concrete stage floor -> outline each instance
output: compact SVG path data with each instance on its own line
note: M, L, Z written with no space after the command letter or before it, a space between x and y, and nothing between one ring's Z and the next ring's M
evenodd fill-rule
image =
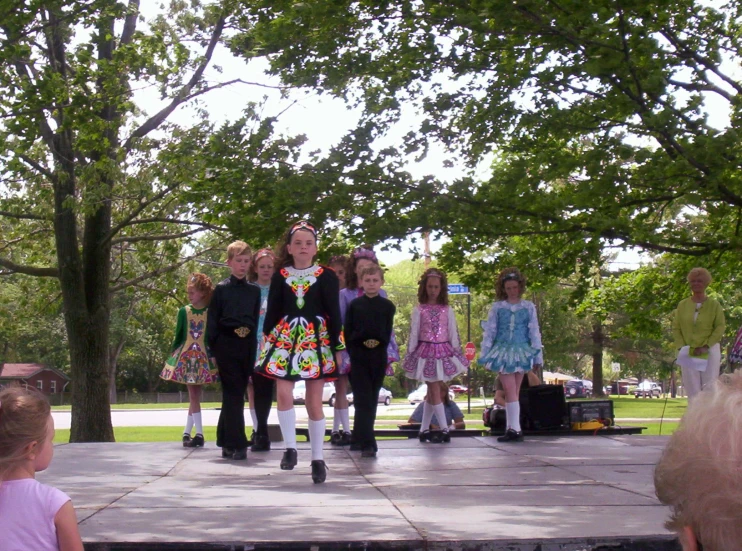
M49 470L38 475L39 481L56 486L72 496L86 549L348 549L521 549L526 550L679 549L663 525L669 513L655 498L651 472L668 437L618 436L573 438L533 437L519 444L498 444L493 437L454 438L450 444L423 444L416 440L381 440L377 459L362 459L359 453L325 444L325 458L330 469L326 484L314 485L311 480L309 444L299 442L299 464L294 471L281 471L278 465L283 449L279 442L269 453L249 453L247 462L224 461L212 442L203 449L185 449L174 443L63 444L55 447L55 457Z

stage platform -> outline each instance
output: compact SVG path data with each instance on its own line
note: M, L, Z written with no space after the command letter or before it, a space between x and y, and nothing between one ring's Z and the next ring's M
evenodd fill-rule
M592 438L530 437L523 443L499 444L494 437L460 437L447 444L421 443L416 439L383 440L376 459L362 459L359 453L325 444L325 457L330 470L326 484L314 485L311 480L309 443L299 442L299 464L294 471L281 471L278 464L283 450L278 444L272 452L249 454L247 462L224 461L212 442L203 449L185 449L174 443L68 444L55 446L55 458L48 472L38 474L39 480L62 489L73 498L87 550L146 550L349 549L457 549L529 551L647 550L676 551L680 548L663 526L669 512L655 498L651 472L668 437L640 436L597 437Z

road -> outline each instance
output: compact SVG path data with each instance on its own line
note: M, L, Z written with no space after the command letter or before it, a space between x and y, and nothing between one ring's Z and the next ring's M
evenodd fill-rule
M178 426L182 426L185 421L185 408L177 409L127 410L112 409L112 422L114 427ZM408 404L392 404L388 407L380 403L377 415L382 416L398 415L397 419L406 420L410 415L416 406ZM52 411L56 429L70 429L71 415L69 411ZM214 409L204 409L202 417L204 426L216 426L220 410ZM301 405L296 405L297 420L298 424L304 424L308 420L306 409ZM275 407L271 411L269 424L279 424ZM333 417L333 408L327 406L323 408L326 417ZM246 424L251 425L249 410L245 409ZM466 411L466 401L457 403L462 411ZM482 405L481 399L472 400L472 406ZM353 406L349 415L353 416Z

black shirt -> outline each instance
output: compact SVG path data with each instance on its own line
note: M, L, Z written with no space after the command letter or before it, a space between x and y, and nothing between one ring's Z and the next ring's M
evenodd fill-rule
M364 295L351 301L346 315L344 331L346 338L346 343L350 348L365 349L363 343L370 339L379 341L380 345L378 348L385 350L390 342L393 328L393 321L396 308L390 300L379 295L371 298Z
M207 329L206 333L209 345L212 349L219 334L232 334L238 327L249 327L254 334L256 332L260 313L261 296L259 287L249 282L245 279L239 279L233 275L218 283L214 291L207 313Z

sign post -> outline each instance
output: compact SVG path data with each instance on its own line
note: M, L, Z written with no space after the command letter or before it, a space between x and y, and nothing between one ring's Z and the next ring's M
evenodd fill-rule
M465 356L470 363L467 369L467 399L468 403L467 405L468 413L471 413L471 381L470 377L471 363L476 356L476 347L473 342L470 341L466 343L464 348Z
M447 288L449 295L467 295L467 341L471 341L471 295L468 286L456 283L457 284L448 284ZM471 413L471 374L470 376L471 367L467 366L467 386L468 408L467 413ZM465 355L471 361L474 357L476 353L476 349L473 343L467 342L465 349ZM472 350L472 357L470 359L468 349L471 344Z

